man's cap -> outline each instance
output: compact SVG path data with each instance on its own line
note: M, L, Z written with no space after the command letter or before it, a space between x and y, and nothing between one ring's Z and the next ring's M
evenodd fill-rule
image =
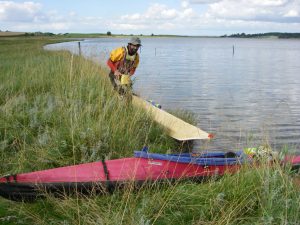
M137 45L141 46L141 42L140 38L136 37L131 37L128 43L130 44Z

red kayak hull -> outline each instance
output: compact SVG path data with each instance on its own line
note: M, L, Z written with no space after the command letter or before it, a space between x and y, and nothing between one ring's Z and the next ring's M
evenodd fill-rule
M91 190L95 190L103 192L109 192L117 186L121 186L127 183L132 183L141 184L145 182L158 182L167 180L192 179L200 179L223 175L225 172L232 173L236 172L240 167L240 165L234 165L206 166L168 161L164 160L157 160L141 158L124 158L122 159L110 160L83 164L39 171L8 176L0 178L0 195L13 200L27 200L34 199L39 195L41 190L46 190L47 192L60 193L66 193L73 192L74 190L85 193Z
M100 192L111 192L117 187L121 187L127 184L135 184L140 185L146 182L154 182L175 181L183 179L201 180L217 176L221 176L225 173L236 173L240 168L242 164L224 165L203 165L164 160L145 158L123 158L121 159L109 160L70 166L14 175L5 176L0 179L0 195L6 198L17 201L24 200L34 200L38 197L44 195L45 191L59 195L77 192L83 193ZM300 164L300 156L287 157L283 160L282 164L291 164L293 169L299 170Z

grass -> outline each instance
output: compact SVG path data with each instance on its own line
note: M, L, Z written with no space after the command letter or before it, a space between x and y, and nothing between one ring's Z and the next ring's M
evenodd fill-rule
M25 172L99 160L103 157L110 159L128 156L132 156L133 151L146 145L157 152L164 152L177 147L177 143L166 135L143 111L119 100L113 91L106 75L106 69L80 57L74 56L67 52L49 52L42 49L43 45L57 41L43 38L7 38L0 40L0 176L10 173ZM167 184L161 185L156 184L146 185L139 190L133 190L133 186L129 184L125 189L114 193L88 197L76 196L59 199L50 196L35 203L16 203L0 198L0 224L146 224L296 224L300 219L299 191L285 171L279 166L250 169L246 167L234 176L228 175L218 180L212 180L201 185L190 182L178 182L172 185ZM190 114L188 119L192 121Z
M91 62L65 52L45 52L41 47L44 41L40 40L23 39L16 41L1 41L2 46L1 57L2 82L0 87L1 105L1 114L0 118L1 126L1 146L3 155L1 165L5 165L6 172L17 172L28 170L44 169L50 167L99 160L104 156L112 158L132 155L133 149L139 149L145 144L157 149L163 149L174 147L175 142L163 134L161 130L147 116L144 112L128 106L118 98L112 90L108 80L103 74L107 72ZM17 153L18 157L18 168L14 164Z
M11 37L20 36L24 36L25 34L25 32L4 32L0 31L0 37Z

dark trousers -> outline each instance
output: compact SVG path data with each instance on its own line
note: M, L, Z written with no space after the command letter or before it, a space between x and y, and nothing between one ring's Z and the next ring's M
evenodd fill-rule
M110 70L109 76L111 83L114 89L117 90L118 88L118 86L115 81L115 76L113 72L111 71Z

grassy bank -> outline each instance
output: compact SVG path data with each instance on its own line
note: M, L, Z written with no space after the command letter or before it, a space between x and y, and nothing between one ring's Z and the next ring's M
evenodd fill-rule
M19 36L23 36L26 34L23 32L4 32L0 31L0 37L14 37Z
M176 148L176 143L162 132L144 112L121 101L112 90L106 75L106 69L82 58L74 56L67 52L49 52L42 49L42 45L56 41L36 38L0 39L0 176L10 173L17 173L99 160L103 157L112 159L132 155L133 151L146 145L156 152L166 152L166 150ZM48 198L32 204L24 203L15 203L0 198L0 224L200 224L296 224L300 219L299 192L284 171L279 166L271 169L267 167L251 170L246 168L234 176L226 176L219 180L213 180L204 184L184 183L146 186L135 192L130 184L124 191L118 191L111 195L93 196L89 198L78 196L63 199Z
M133 149L139 149L146 144L155 149L165 149L174 145L173 141L162 133L142 111L127 105L118 99L105 76L107 71L92 63L81 58L72 55L67 52L48 52L43 50L42 45L47 41L36 39L24 39L13 41L1 41L1 78L4 82L0 85L1 103L1 137L2 159L1 165L5 165L6 172L17 172L71 164L76 163L92 161L105 157L114 158L132 155ZM18 168L15 166L15 156L18 155Z

